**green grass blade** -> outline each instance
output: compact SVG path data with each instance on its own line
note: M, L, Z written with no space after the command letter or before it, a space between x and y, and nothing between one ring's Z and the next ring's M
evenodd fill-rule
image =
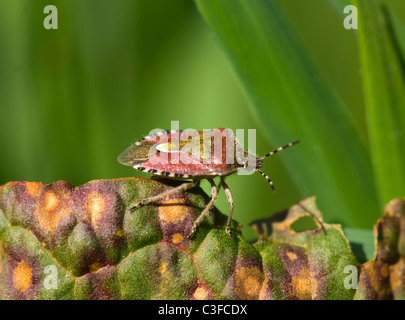
M343 229L344 233L351 245L353 252L360 263L364 263L365 262L373 259L374 255L375 247L373 230L371 229L344 228Z
M404 133L405 123L405 98L404 61L392 27L390 15L388 9L384 6L382 1L376 0L356 0L352 3L357 6L359 18L358 39L363 78L363 83L368 121L368 126L373 166L376 178L378 191L385 203L395 197L403 197L405 193L405 137Z
M399 55L400 54L402 58L405 57L405 25L404 23L398 16L395 12L390 12L390 16L392 20L393 31L394 31L396 38L397 43L398 41L398 47L400 51Z
M331 5L333 7L337 10L342 14L343 14L343 11L344 7L351 4L350 1L351 0L328 0L328 1Z
M358 133L358 127L343 103L332 91L326 82L320 76L315 64L307 54L277 1L247 0L224 0L216 1L196 0L200 12L213 30L228 56L252 104L257 115L272 141L280 145L294 139L300 139L303 143L281 155L304 196L317 195L320 209L328 213L327 220L340 222L359 227L370 227L378 216L382 207L375 190L371 166L366 149L361 143Z

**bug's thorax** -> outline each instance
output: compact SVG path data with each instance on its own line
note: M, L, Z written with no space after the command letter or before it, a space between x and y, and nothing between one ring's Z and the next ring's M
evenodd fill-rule
M240 156L239 158L237 152L235 156L236 160L236 166L239 168L252 171L256 170L257 168L261 168L263 165L263 161L258 159L258 157L254 154L246 150L244 150L244 154L242 159Z

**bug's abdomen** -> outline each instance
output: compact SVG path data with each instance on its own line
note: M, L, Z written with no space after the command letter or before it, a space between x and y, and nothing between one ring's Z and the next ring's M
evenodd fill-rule
M173 153L163 153L161 152L149 160L139 165L134 165L135 169L140 167L144 169L139 169L153 174L179 178L183 176L189 177L193 176L197 177L223 175L228 173L229 167L222 164L206 164L201 161L198 161L190 155L182 153L183 154L173 155ZM173 174L171 175L166 173L168 172Z

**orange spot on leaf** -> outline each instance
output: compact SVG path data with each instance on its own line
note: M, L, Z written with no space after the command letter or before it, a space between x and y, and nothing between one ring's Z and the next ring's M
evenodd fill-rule
M52 192L47 192L45 195L45 199L43 209L48 212L55 210L59 204L60 201L56 195Z
M21 260L16 267L13 272L13 284L15 288L21 292L23 292L29 288L31 286L32 282L32 267L27 264L24 260Z
M389 274L389 270L387 266L388 265L383 265L381 268L381 272L380 270L382 277L387 278Z
M290 293L291 295L296 297L301 300L308 300L312 299L312 281L310 273L308 268L305 267L300 271L298 275L293 276L291 279L291 288Z
M253 299L254 300L258 299L264 278L263 274L258 268L254 267L240 267L236 272L235 277L236 293L240 299L247 300Z
M167 223L176 223L180 222L184 220L188 213L188 208L184 205L185 201L184 199L168 199L162 203L162 206L159 206L159 218Z
M291 252L288 252L286 253L288 257L291 261L295 261L293 260L297 259L297 255L295 253Z
M124 236L124 230L120 229L117 229L115 233L116 235L120 237L123 236Z
M93 222L97 222L97 220L101 218L101 213L104 211L105 207L105 200L103 196L97 192L93 192L88 196L87 205L87 209L90 215L92 223Z
M167 266L165 262L162 262L160 265L160 266L159 270L161 274L164 274L166 272Z
M40 189L42 185L42 183L36 182L26 182L26 191L33 197L37 197L39 193Z
M71 213L70 209L66 208L63 204L59 195L52 191L48 191L41 197L37 203L36 215L41 227L50 232L54 231L54 230L58 225L60 221Z
M177 233L173 235L172 237L172 241L175 245L176 244L180 243L183 239L183 235L181 233Z
M193 297L197 300L206 300L209 293L205 287L199 286L195 291L193 295Z

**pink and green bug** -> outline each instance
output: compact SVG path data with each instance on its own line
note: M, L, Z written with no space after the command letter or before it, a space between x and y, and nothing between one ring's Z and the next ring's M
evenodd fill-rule
M207 179L211 185L211 200L194 222L189 237L195 232L198 226L215 203L218 193L218 188L214 181L214 177L220 177L221 184L224 189L230 208L228 219L226 225L226 232L232 236L230 228L234 206L234 200L229 187L225 182L225 178L241 169L250 170L258 172L266 179L274 191L274 185L270 178L259 169L263 167L264 159L299 142L295 141L278 148L260 157L244 149L240 142L229 129L218 128L211 131L194 131L190 132L182 131L163 131L146 136L132 145L119 155L118 159L120 163L151 174L172 179L189 180L178 186L155 196L144 199L130 208L131 213L142 206L159 201L178 192L183 192L197 186L201 179Z

